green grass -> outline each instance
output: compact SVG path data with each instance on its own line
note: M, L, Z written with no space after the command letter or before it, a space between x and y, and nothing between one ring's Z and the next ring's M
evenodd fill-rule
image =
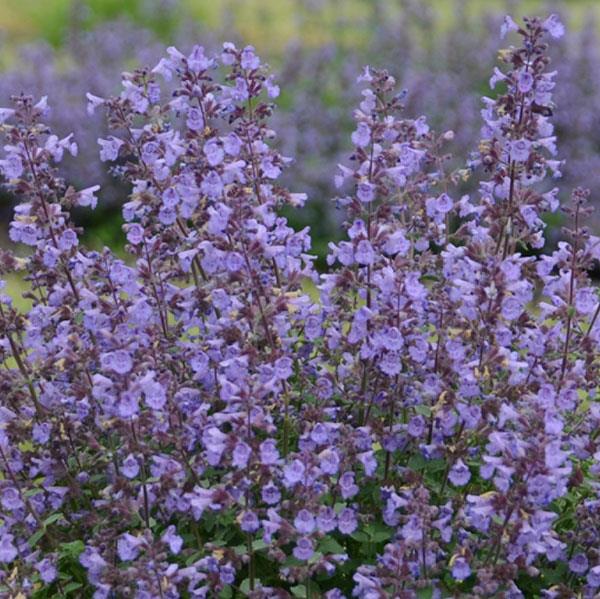
M18 43L43 39L58 47L63 42L69 29L74 26L89 28L100 22L120 17L129 18L152 29L161 37L167 39L174 28L183 22L193 21L211 30L236 31L245 42L252 43L261 51L274 55L282 52L292 39L301 39L305 45L321 45L334 40L345 45L359 46L375 33L374 24L401 11L402 3L386 0L334 0L312 7L303 0L182 0L170 11L150 11L143 0L0 0L0 30L4 31L7 43L3 49L3 62ZM464 14L476 16L484 12L504 12L509 4L503 0L463 0L428 0L427 3L438 27L443 29L451 25ZM578 28L591 13L600 14L600 6L597 0L566 0L559 5L567 15L570 27ZM522 0L514 10L516 16L538 13L550 3L539 0ZM462 4L463 10L456 8Z
M6 281L6 286L3 291L12 298L13 304L20 312L26 312L31 306L31 301L23 298L23 294L29 289L28 284L20 274L10 274L2 278Z

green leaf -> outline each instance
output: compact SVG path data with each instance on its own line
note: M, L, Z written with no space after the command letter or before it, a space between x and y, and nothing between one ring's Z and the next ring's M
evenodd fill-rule
M365 543L369 542L370 538L368 534L362 531L356 531L350 535L352 539L356 540L360 543Z
M60 554L65 557L72 558L78 558L80 554L85 550L85 544L80 540L70 542L61 544L60 549Z
M432 411L431 407L423 404L419 404L419 405L414 406L414 411L418 414L426 417L430 417L432 415Z
M371 540L375 543L379 543L388 540L392 537L392 532L381 531L375 533L371 535Z
M62 513L54 513L44 520L43 522L46 527L49 526L64 517Z
M265 543L263 539L258 539L253 541L252 546L252 547L254 551L259 551L268 547L269 545Z
M246 578L240 585L240 589L245 595L249 594L250 590L250 582L249 578ZM261 583L260 579L255 579L255 588L259 586Z
M195 551L197 552L192 553L185 561L186 566L189 566L202 557L202 553L199 551Z
M24 492L23 495L28 498L44 492L44 489L40 488L32 488L34 489L29 489Z
M325 554L338 554L345 553L345 549L339 542L334 539L330 537L324 537L319 546L319 551Z
M45 534L46 532L44 528L41 528L35 532L28 540L28 544L29 544L31 548L34 548L40 540Z
M418 470L425 468L427 464L427 460L420 454L415 454L409 459L408 464L409 469Z
M75 581L70 583L63 587L63 591L64 593L68 593L74 591L83 587L83 583L75 582Z
M447 463L444 459L433 459L426 462L425 469L427 473L433 473L443 471L446 469Z
M307 595L306 585L297 585L293 587L292 586L291 591L293 596L295 597L299 597L305 599Z

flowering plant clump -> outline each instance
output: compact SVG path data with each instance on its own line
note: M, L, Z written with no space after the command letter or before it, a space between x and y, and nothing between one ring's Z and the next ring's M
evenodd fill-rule
M290 160L276 150L269 120L280 88L253 50L226 43L215 57L196 45L188 56L171 47L155 67L124 74L121 95L109 99L88 94L88 111L105 111L112 134L98 141L101 157L132 190L123 207L128 256L85 249L70 214L75 206L96 207L98 185L76 190L61 179L55 165L79 150L71 135L60 139L44 125L49 104L22 95L0 113L5 152L0 161L3 183L19 200L9 238L31 249L25 258L3 250L0 262L2 273L25 272L31 309L19 312L8 295L0 295L0 389L0 589L8 597L253 597L399 598L467 596L526 597L595 597L600 587L600 405L596 399L600 301L587 273L600 255L600 240L586 230L588 192L573 190L568 237L550 256L530 252L544 247L544 212L558 210L557 190L544 181L561 174L552 123L554 72L548 70L546 39L563 36L563 24L554 17L504 21L501 33L519 36L521 43L502 51L490 82L495 96L483 98L481 142L463 170L450 171L447 149L454 133L434 134L424 118L402 118L402 97L389 73L367 67L358 80L363 86L349 162L338 169L339 205L346 210L345 240L329 245L327 274L314 271L309 230L294 231L280 214L282 207L301 207L307 197L277 183ZM479 194L459 197L458 185L466 177L479 178Z

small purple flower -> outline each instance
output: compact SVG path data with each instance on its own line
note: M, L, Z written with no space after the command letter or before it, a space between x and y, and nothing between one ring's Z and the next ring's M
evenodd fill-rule
M128 352L124 350L115 350L117 351L106 353L101 356L102 366L119 374L125 374L131 371L133 364L132 358Z
M193 107L188 110L186 124L189 129L193 131L201 131L204 127L204 119L202 113L202 111L198 108Z
M5 509L11 511L17 510L22 508L24 504L21 498L20 494L16 488L12 487L8 487L3 490L1 495L0 502Z
M93 209L96 207L98 201L95 194L100 189L100 185L94 185L78 192L77 199L77 205L84 207L89 207Z
M183 545L183 538L176 534L176 529L174 525L170 525L163 534L161 538L162 541L169 546L170 551L175 555L179 553Z
M310 434L310 437L312 441L319 445L325 444L329 442L329 436L327 428L324 424L319 422L313 428Z
M135 457L130 453L125 459L122 466L121 471L125 477L131 479L135 478L139 474L140 468L139 464Z
M139 245L143 241L144 235L144 229L140 224L135 223L133 224L127 225L127 233L126 237L129 242L134 245Z
M437 211L442 214L446 214L452 210L454 204L452 199L447 193L442 193L436 200L435 206Z
M293 486L299 482L303 480L305 473L305 467L303 463L299 460L295 459L284 467L283 471L285 484L289 487Z
M233 450L232 459L232 463L234 467L239 468L244 468L246 467L251 454L251 450L250 446L243 442L238 442Z
M511 31L518 31L519 27L511 17L507 15L504 18L500 33L502 38L506 37L507 33Z
M277 98L280 94L280 86L275 83L272 75L267 77L265 81L265 85L269 98Z
M18 553L17 549L13 542L15 537L12 534L4 533L0 540L0 563L10 563L17 557Z
M511 160L519 162L526 162L529 158L531 147L531 141L524 139L518 139L520 140L515 140L510 143L510 156Z
M100 155L100 159L103 161L113 161L118 158L119 150L124 143L123 141L111 135L107 140L99 138L96 142L101 146Z
M260 527L260 523L256 513L250 510L246 510L241 514L240 521L240 525L241 529L245 532L253 533L257 531Z
M141 149L141 157L144 162L149 165L153 164L159 158L160 154L160 146L157 142L153 141L149 141L144 143Z
M330 475L334 475L339 471L340 460L338 452L334 449L328 448L319 453L319 467L323 473Z
M132 561L139 555L140 547L143 541L140 537L136 537L128 533L124 533L119 539L117 543L117 551L119 558L123 561Z
M401 256L405 256L410 248L410 241L408 241L402 231L396 231L390 235L385 244L383 248L387 255L391 255L400 254Z
M348 499L354 497L359 491L359 487L355 483L355 477L354 472L348 471L342 474L339 481L339 485L341 490L341 494L344 499Z
M310 559L314 553L314 545L311 539L307 537L302 537L297 540L297 544L293 550L293 555L299 560L305 561Z
M174 224L177 218L177 213L176 208L163 205L159 210L158 219L163 225L168 226Z
M505 319L510 321L515 320L523 313L523 305L518 299L513 296L509 296L503 300L501 309L502 315Z
M223 147L226 153L231 156L238 156L240 152L242 146L242 142L240 138L236 134L232 132L223 138Z
M288 357L282 357L275 361L274 366L275 373L276 377L280 380L285 380L290 378L293 374L293 360Z
M260 454L260 460L263 465L273 465L278 463L280 455L278 450L276 444L275 440L271 439L267 439L261 443L259 448Z
M400 373L402 369L402 364L401 355L396 352L384 352L381 359L379 363L379 367L383 372L389 376L394 376Z
M344 508L338 516L337 520L337 524L338 528L342 534L352 534L356 530L358 526L358 522L356 517L356 513L353 509L349 508Z
M65 229L59 238L58 243L59 248L63 251L67 251L72 248L78 246L78 238L76 233L71 229Z
M315 519L312 513L306 509L301 509L298 513L294 520L294 526L299 533L304 534L309 534L313 532L315 528Z
M466 464L459 458L453 465L449 472L448 477L452 484L456 486L463 486L468 483L471 477L470 471Z
M23 164L20 156L16 154L9 154L6 159L0 161L0 167L3 173L7 179L18 179L23 173Z
M236 272L240 271L243 267L244 263L243 258L238 252L228 252L226 257L225 262L226 267L229 272Z
M48 584L55 580L58 574L57 570L54 564L47 557L39 562L35 566L39 573L41 579L44 583Z
M418 437L422 436L425 429L425 421L423 417L418 415L411 418L408 424L407 430L409 435L413 437Z
M583 314L590 314L595 310L598 304L598 297L593 288L587 287L578 290L575 301L575 305L578 311Z
M588 560L585 554L579 553L574 556L569 562L569 567L572 572L579 575L584 574L588 570L589 564Z
M270 179L274 179L278 178L281 173L281 169L277 165L273 163L273 159L271 156L267 156L261 160L261 168L263 172L264 176Z
M241 53L241 58L240 63L243 69L250 70L254 70L259 68L260 64L260 59L256 56L254 47L249 45L244 48Z
M462 557L457 557L454 561L452 565L452 576L455 580L462 581L469 577L471 573L470 567L467 561Z
M563 36L566 29L556 14L551 14L548 18L543 21L542 26L553 38L557 39Z
M600 564L590 569L586 578L588 585L594 589L600 587Z
M45 422L43 423L36 423L33 427L32 434L32 438L36 443L45 444L48 442L52 429L52 424Z
M368 203L372 202L375 198L375 185L367 181L363 181L357 185L357 196L360 201L364 203Z
M222 162L224 157L224 151L219 144L216 139L209 139L204 145L203 150L208 162L212 167L216 166Z
M358 263L364 265L370 265L374 263L376 257L373 248L371 244L368 240L361 240L357 245L355 253L355 258Z
M220 196L223 190L224 185L222 179L216 171L210 171L204 178L201 184L201 191L211 198L216 198Z
M363 148L369 145L371 138L371 133L368 125L364 122L360 122L357 127L356 131L353 132L351 136L352 142L357 146Z
M161 197L162 201L164 207L169 208L174 208L180 203L181 199L179 194L175 188L169 187L163 192Z
M276 486L271 483L263 487L262 486L261 494L262 500L269 505L274 505L278 503L281 498L281 494L279 490Z
M525 93L529 92L533 88L534 79L531 73L525 71L521 71L518 76L517 81L517 86L520 92Z
M357 456L363 467L367 476L373 476L377 468L377 459L376 459L373 451L367 451L361 453Z
M336 528L337 522L337 517L335 512L333 508L326 506L321 506L317 515L316 522L318 529L323 532L326 533L330 532Z

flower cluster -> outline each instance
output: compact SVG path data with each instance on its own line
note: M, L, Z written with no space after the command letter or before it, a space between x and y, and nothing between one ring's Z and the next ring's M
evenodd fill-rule
M558 210L557 192L544 179L561 174L552 122L554 73L549 71L546 40L563 36L563 26L555 15L518 24L507 16L501 33L520 36L521 44L502 51L491 81L494 97L484 98L482 140L465 167L454 171L448 151L454 132L434 133L426 119L402 116L404 97L389 72L367 67L359 77L363 97L354 115L353 152L334 178L346 216L344 240L329 245L327 274L315 273L309 229L294 230L281 213L303 206L307 195L290 191L280 180L291 159L279 152L270 122L280 87L252 48L227 44L215 55L196 45L188 55L171 46L156 66L123 73L121 94L107 98L87 93L89 113L105 112L110 132L98 140L99 155L131 190L122 207L127 254L86 249L70 216L73 207L96 208L98 184L76 190L61 178L56 168L65 155L79 153L72 135L60 138L45 125L48 102L21 95L0 112L2 183L20 200L9 228L11 240L29 248L25 256L2 251L0 273L25 272L30 309L18 311L8 294L0 295L0 390L0 589L9 596L178 597L357 597L365 599L432 596L594 597L600 587L600 520L597 380L600 302L587 273L600 257L600 240L586 230L588 191L576 188L567 212L574 224L552 255L531 255L544 244L544 212ZM472 197L459 192L464 179L476 180L479 192Z

